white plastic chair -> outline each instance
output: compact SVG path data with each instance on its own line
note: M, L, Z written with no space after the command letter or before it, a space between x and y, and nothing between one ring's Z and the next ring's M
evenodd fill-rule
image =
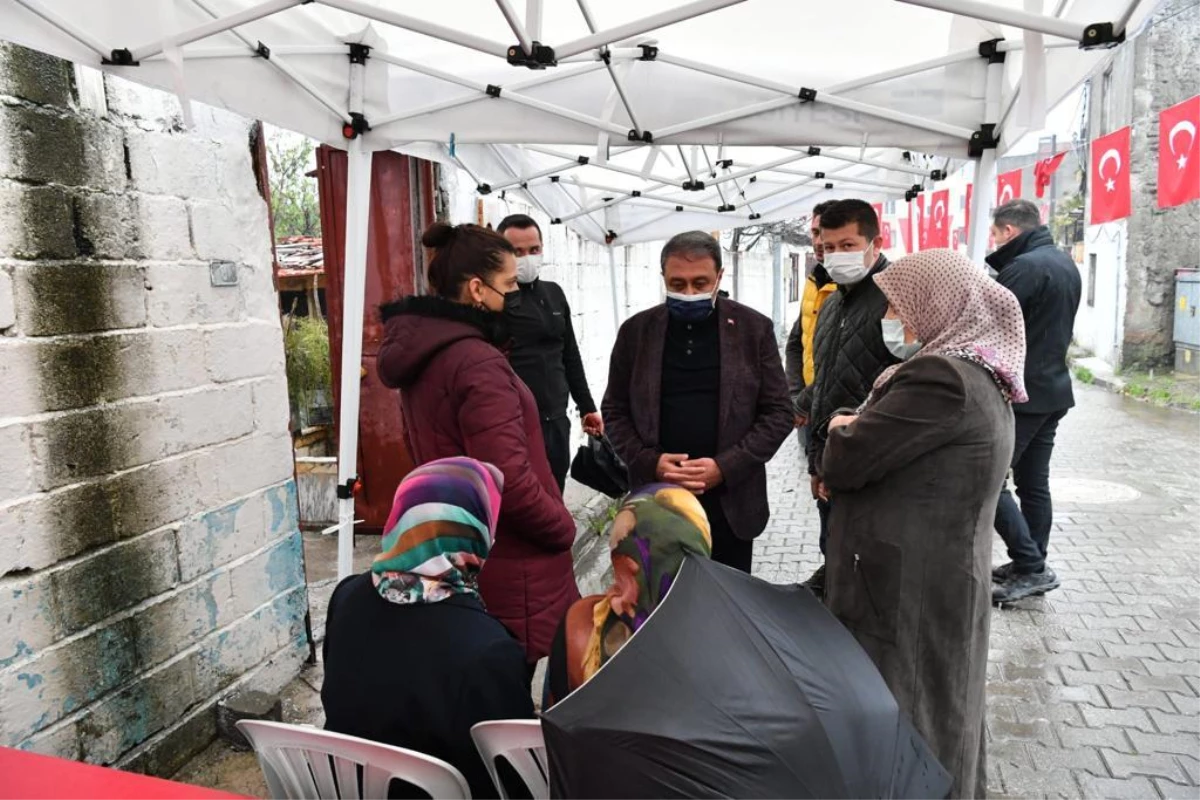
M525 784L534 800L549 800L548 765L543 733L540 720L504 720L477 723L470 729L473 740L502 799L508 800L508 795L497 771L496 758L502 756L508 760Z
M266 721L241 720L236 724L254 748L266 780L270 797L276 800L308 798L323 800L363 800L367 798L387 798L389 780L396 778L409 782L429 793L436 800L470 800L471 796L467 782L460 772L448 763L413 751L316 728ZM363 778L359 784L359 769Z

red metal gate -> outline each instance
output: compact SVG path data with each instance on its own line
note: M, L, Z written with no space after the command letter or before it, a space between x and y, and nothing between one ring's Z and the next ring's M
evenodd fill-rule
M397 394L378 381L375 365L384 330L377 311L380 304L415 292L425 265L419 235L435 218L435 175L432 163L390 152L379 152L373 156L367 260L358 469L361 486L356 501L355 518L364 520L355 532L381 534L398 484L414 465L405 447ZM347 163L345 152L322 145L317 150L317 166L334 389L335 437L340 405L340 390Z

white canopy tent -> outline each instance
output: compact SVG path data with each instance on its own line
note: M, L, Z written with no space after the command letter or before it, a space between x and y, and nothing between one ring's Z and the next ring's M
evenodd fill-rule
M0 37L180 95L257 118L349 150L339 473L339 576L350 572L371 152L390 148L457 165L485 192L518 191L553 218L592 240L625 243L655 239L689 228L717 229L798 216L821 198L852 195L876 201L914 195L968 157L977 163L968 252L981 259L996 155L1042 122L1045 112L1079 84L1149 13L1154 0L843 0L828 4L767 0L526 0L520 14L510 0L446 0L440 3L330 0L0 0Z

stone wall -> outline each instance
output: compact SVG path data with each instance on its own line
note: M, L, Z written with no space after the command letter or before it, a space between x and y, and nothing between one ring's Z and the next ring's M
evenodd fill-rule
M1200 93L1200 4L1194 0L1166 0L1157 10L1148 29L1135 41L1135 85L1132 94L1132 143L1133 213L1129 221L1127 259L1127 292L1121 367L1153 366L1173 363L1174 270L1200 264L1197 243L1200 239L1200 203L1196 202L1161 211L1157 204L1157 175L1159 152L1159 115L1162 110Z
M1119 368L1153 367L1173 361L1174 272L1178 267L1198 265L1196 243L1200 236L1200 204L1194 202L1171 209L1157 208L1158 118L1162 110L1195 95L1200 84L1200 4L1193 0L1164 0L1144 30L1116 52L1107 79L1102 71L1090 80L1088 140L1132 125L1131 158L1132 215L1127 219L1085 229L1084 300L1076 324L1078 341Z
M0 46L0 307L14 310L0 316L0 686L0 744L166 775L213 737L215 700L241 685L277 691L295 674L308 651L304 621L307 606L292 465L281 333L271 277L267 213L253 174L250 121L197 105L194 131L183 131L175 98L14 46ZM236 286L213 286L212 260L232 261Z

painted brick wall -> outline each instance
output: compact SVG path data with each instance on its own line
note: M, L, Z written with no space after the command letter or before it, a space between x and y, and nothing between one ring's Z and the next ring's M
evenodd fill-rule
M214 737L215 701L241 685L277 691L296 673L307 651L304 621L307 604L291 456L281 334L271 280L267 214L252 171L249 121L197 105L194 130L184 132L176 99L15 47L0 45L0 307L14 310L0 318L0 744L167 775ZM238 286L212 287L208 259L228 259L238 263Z

